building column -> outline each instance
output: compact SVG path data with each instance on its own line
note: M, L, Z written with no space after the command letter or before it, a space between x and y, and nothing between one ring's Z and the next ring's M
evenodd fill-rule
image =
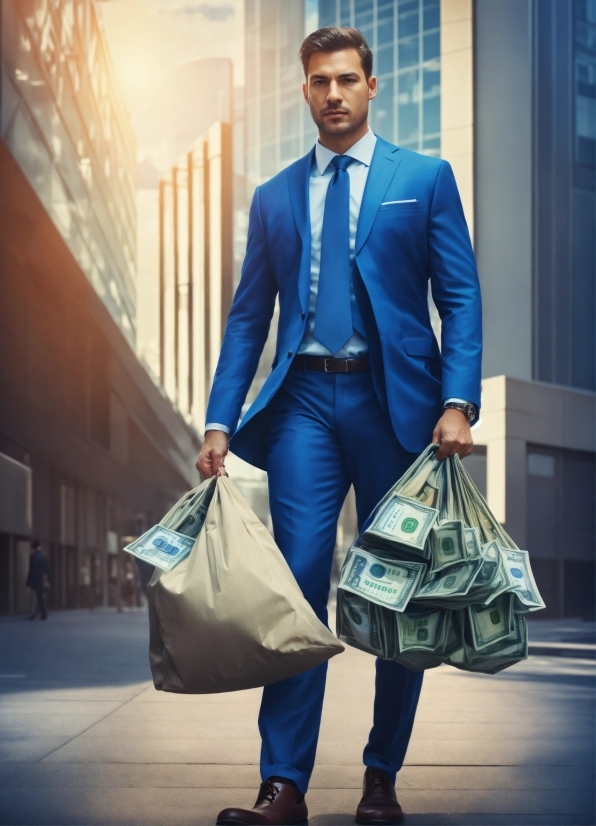
M474 234L474 187L473 128L474 103L473 80L473 35L472 0L441 0L440 10L441 28L441 156L451 164L459 189L466 219L473 240Z

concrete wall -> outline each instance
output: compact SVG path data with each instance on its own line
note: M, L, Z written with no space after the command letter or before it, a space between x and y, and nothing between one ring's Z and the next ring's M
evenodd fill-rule
M474 0L475 112L474 117L475 245L483 294L485 349L483 376L505 375L526 380L532 379L532 186L533 134L531 0Z
M594 454L596 450L596 397L593 393L543 383L520 381L502 375L483 380L481 421L474 429L474 441L487 447L487 501L495 515L521 548L525 545L527 537L526 479L526 453L528 444Z
M472 238L474 238L474 169L473 146L474 113L473 74L473 0L441 0L441 157L449 161L452 166L461 196L465 215Z

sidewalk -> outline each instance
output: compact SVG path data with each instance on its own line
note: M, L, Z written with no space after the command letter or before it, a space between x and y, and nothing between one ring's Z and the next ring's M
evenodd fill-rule
M47 624L6 617L0 623L0 824L39 826L97 824L103 826L200 826L214 823L218 810L230 804L252 807L259 782L257 715L260 690L204 697L158 694L147 677L147 616L141 612L76 611L51 615ZM444 666L427 672L411 745L398 780L398 796L410 824L456 824L480 826L547 824L562 826L594 823L594 659L572 657L537 655L497 676L469 675ZM369 655L350 649L331 661L317 765L307 799L311 826L352 824L362 781L361 752L371 723L374 663ZM541 644L568 640L562 624L533 621L531 636ZM595 624L578 623L571 636L590 646Z

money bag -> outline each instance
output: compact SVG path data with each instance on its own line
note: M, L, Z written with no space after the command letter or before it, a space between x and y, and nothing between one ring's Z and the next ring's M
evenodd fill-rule
M220 477L216 481L204 523L188 556L169 572L156 571L149 585L150 661L155 687L159 690L182 693L213 693L253 688L282 680L312 668L344 650L343 645L317 617L301 591L273 538L228 477Z

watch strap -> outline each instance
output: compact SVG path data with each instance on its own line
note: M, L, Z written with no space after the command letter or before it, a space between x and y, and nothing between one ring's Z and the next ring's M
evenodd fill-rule
M476 407L473 403L467 402L463 402L449 401L444 404L444 409L452 408L461 411L465 415L469 422L471 422L476 418L477 412Z

